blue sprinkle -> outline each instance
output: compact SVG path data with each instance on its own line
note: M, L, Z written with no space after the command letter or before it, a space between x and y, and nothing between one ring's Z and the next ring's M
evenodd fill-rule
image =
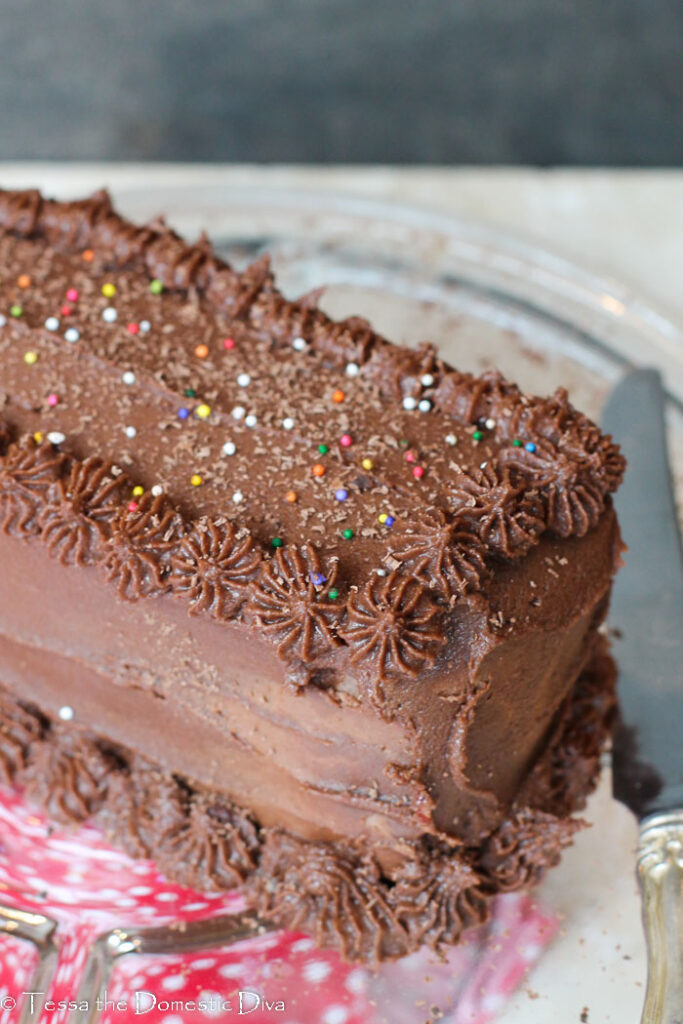
M188 418L190 414L189 410L185 407L181 407L178 411L177 415L182 421Z
M385 521L384 525L388 527L392 527L394 525L395 519L392 515L388 515Z
M335 491L335 499L341 502L345 501L348 497L348 490L341 488Z
M532 452L532 453L536 451L536 445L532 442L527 442L524 447L527 451Z
M321 573L315 572L311 572L310 575L311 582L316 586L321 586L326 582L326 578Z

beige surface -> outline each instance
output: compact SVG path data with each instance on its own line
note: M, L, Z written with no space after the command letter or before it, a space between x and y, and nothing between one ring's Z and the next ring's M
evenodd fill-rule
M0 184L7 188L35 185L60 196L84 194L106 183L125 207L126 190L177 185L203 186L254 183L327 189L412 203L484 221L541 244L601 274L621 279L633 292L659 306L663 312L683 323L683 291L678 283L683 260L683 172L652 172L405 169L222 168L164 166L0 165ZM626 810L612 800L607 777L590 806L591 829L581 834L557 871L546 881L540 898L563 917L561 936L499 1019L502 1024L574 1024L587 1006L589 1023L637 1024L643 992L644 953L633 867L637 825Z

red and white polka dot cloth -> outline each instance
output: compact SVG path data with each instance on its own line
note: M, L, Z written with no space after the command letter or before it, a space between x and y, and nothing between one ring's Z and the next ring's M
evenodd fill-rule
M497 899L492 922L440 959L422 952L374 971L343 963L335 953L318 950L308 937L288 932L271 932L230 946L187 954L156 956L128 955L116 960L97 1019L90 1010L67 1005L77 1000L84 969L96 937L117 927L128 929L197 921L243 908L237 894L200 894L167 882L150 862L134 861L108 846L92 826L69 832L53 830L16 795L0 789L0 904L32 911L57 920L58 960L43 996L33 996L37 1020L53 1024L98 1019L98 1024L203 1024L210 1021L233 1022L244 1016L252 1024L416 1024L437 1019L454 1024L484 1024L492 1019L552 938L558 923L526 896L513 894ZM30 943L0 933L0 1024L17 1022L37 961L37 952Z

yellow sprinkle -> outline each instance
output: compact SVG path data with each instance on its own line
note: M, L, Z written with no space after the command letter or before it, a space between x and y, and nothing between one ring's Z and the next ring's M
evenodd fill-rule
M136 485L133 489L132 493L134 497L141 497L144 493L144 489L141 485Z
M38 354L34 351L27 351L24 355L24 360L28 365L32 365L36 363L38 359Z
M42 431L36 431L33 435L33 441L39 444L42 443L44 439L44 435Z
M199 487L202 483L202 477L198 474L194 474L191 478L190 482L191 482L192 486Z
M370 458L363 459L361 464L363 469L367 470L371 470L373 467L373 463Z
M389 516L385 513L381 513L378 517L378 522L379 520L380 524L384 524Z
M196 412L197 416L202 419L206 419L210 416L211 412L211 407L207 404L202 404L197 407Z
M116 288L114 284L108 282L103 285L101 290L103 295L108 298L112 298L116 293Z

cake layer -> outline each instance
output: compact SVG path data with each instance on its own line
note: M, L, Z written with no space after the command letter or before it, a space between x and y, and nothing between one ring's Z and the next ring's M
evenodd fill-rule
M6 682L18 696L26 696L54 714L63 704L72 708L76 721L121 744L144 750L164 767L250 806L263 824L282 826L307 838L366 836L375 842L432 829L474 840L499 822L548 736L554 717L585 663L609 590L618 537L613 516L605 516L586 539L544 541L514 570L501 571L484 604L479 594L463 599L454 610L442 660L429 674L403 685L401 713L388 720L358 698L351 681L334 678L330 687L307 686L302 692L283 686L283 668L266 642L231 625L189 616L180 602L163 595L141 606L120 600L96 569L62 566L41 543L0 534L0 556L4 585L0 594L0 661ZM515 632L495 630L498 617L515 619Z

